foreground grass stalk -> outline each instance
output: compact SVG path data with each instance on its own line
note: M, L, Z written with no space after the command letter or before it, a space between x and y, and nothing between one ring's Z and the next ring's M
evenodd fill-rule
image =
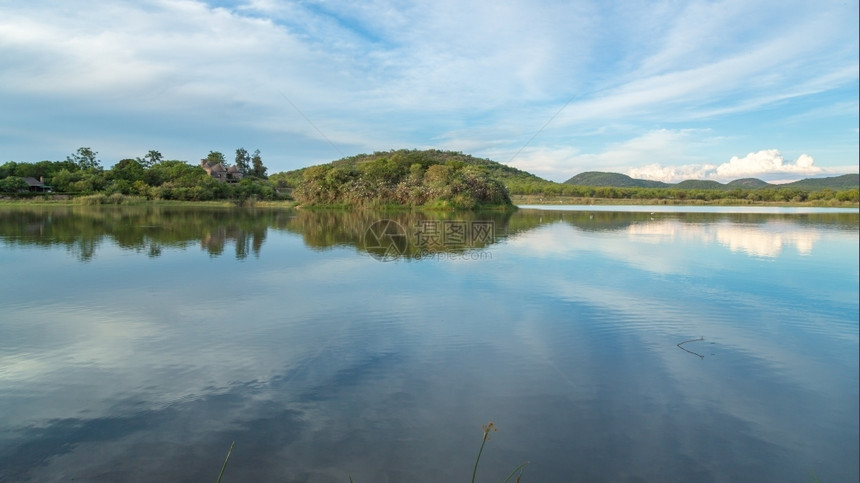
M490 431L498 431L493 422L490 422L486 425L482 426L483 432L483 437L482 442L474 467L471 482L474 483L475 481L478 465L486 442L489 438Z
M526 465L527 465L531 462L526 461L515 468L508 476L503 482L503 483L507 483L516 473L517 475L515 482L519 482L522 475L522 471Z
M219 474L217 479L217 483L221 483L221 480L225 470L230 456L232 452L233 448L235 444L235 441L233 441L230 446L227 454Z

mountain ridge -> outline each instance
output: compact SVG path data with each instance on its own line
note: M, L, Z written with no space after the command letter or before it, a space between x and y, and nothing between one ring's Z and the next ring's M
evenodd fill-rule
M789 183L779 184L769 183L757 178L742 178L723 183L711 180L688 179L677 183L672 183L634 178L620 173L596 171L588 171L580 173L561 183L548 180L526 171L486 158L481 158L460 152L435 149L393 149L389 151L378 151L371 154L360 154L346 157L316 166L329 165L333 167L356 168L364 164L383 158L397 157L422 162L430 161L440 163L470 165L482 169L492 178L508 186L512 193L532 188L539 190L565 185L590 187L641 188L659 188L693 190L729 190L738 189L745 190L789 188L807 190L839 190L860 188L860 176L856 173L820 178L807 178ZM309 166L274 175L286 179L293 185L300 183L304 172L313 166Z
M577 186L608 187L672 188L679 189L713 189L724 190L737 189L786 188L809 189L850 189L860 186L860 174L852 173L838 176L815 178L807 178L788 183L778 184L771 183L755 178L747 178L737 179L724 184L716 181L691 179L675 183L668 183L657 181L633 178L627 175L611 172L587 171L572 177L562 183Z

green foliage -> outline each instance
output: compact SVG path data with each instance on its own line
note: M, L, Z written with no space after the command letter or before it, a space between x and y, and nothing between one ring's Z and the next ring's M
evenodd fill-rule
M226 166L226 159L223 153L216 151L210 151L208 155L204 159L212 163L220 163Z
M103 171L92 148L82 147L62 161L43 161L32 163L9 161L0 166L0 193L17 196L28 191L24 178L41 179L57 193L87 194L100 193L177 200L269 200L294 197L307 204L355 206L426 206L442 209L473 208L488 205L510 205L508 193L520 195L641 200L660 202L709 203L809 202L817 204L858 203L858 174L808 180L773 186L755 178L736 180L725 185L712 181L689 180L673 185L654 181L638 180L616 173L587 172L576 176L564 183L556 183L499 163L457 152L434 150L400 150L353 156L322 165L267 176L259 150L250 155L242 148L237 149L237 161L252 165L241 183L222 183L209 176L201 167L176 160L164 160L160 152L151 149L143 158L121 159L109 171ZM223 164L225 160L220 152L210 151L207 160Z
M856 189L850 189L837 192L835 198L837 201L852 202L856 202L860 201L860 190Z
M502 184L509 194L521 195L556 196L697 203L803 202L808 201L823 202L856 200L857 174L812 181L818 189L805 189L803 182L780 185L771 185L753 178L738 180L724 185L713 181L690 180L674 185L655 181L639 180L618 173L584 172L563 183L555 183L505 165L455 152L401 150L353 156L324 165L271 175L282 189L295 188L296 199L310 204L347 204L355 206L381 205L387 203L434 206L440 208L466 207L478 204L472 197L461 193L468 182L459 172L466 169ZM840 192L822 186L847 184ZM329 168L338 170L328 174Z
M145 169L138 160L130 159L123 159L116 164L107 174L108 179L117 180L122 180L126 181L130 184L136 181L144 179L145 173Z
M0 181L0 192L5 193L16 193L27 190L29 185L27 183L22 177L14 176L8 176Z
M55 162L49 161L42 161L35 163L19 163L11 161L0 166L0 180L9 176L15 176L23 178L28 177L32 177L38 179L43 176L47 182L58 172L62 170L75 171L79 169L78 165L73 162L67 161L59 161Z
M172 160L170 161L163 161L146 171L143 179L151 186L160 186L165 183L169 182L179 186L188 187L196 185L208 177L203 169L198 166L193 166L181 161Z
M235 164L243 175L250 171L250 156L248 152L243 148L237 148L235 156Z
M442 209L471 209L490 205L510 207L511 203L506 189L500 182L491 178L485 166L467 164L462 159L440 157L437 152L398 151L390 153L380 153L375 157L365 157L305 168L293 193L296 199L307 204L318 205L383 206L389 205L410 206L425 206ZM281 178L286 182L292 178L289 174Z
M824 178L810 178L784 184L779 186L794 189L811 190L830 189L845 190L856 189L860 183L860 174L854 173L840 176Z
M252 168L252 173L254 177L265 179L266 175L267 168L263 164L259 149L256 149L251 158Z
M93 193L104 190L107 183L105 178L101 172L93 171L83 173L82 177L75 187L75 191L78 191L86 193Z
M662 188L692 190L724 190L733 192L733 197L739 197L738 190L747 190L766 189L779 190L784 189L809 192L827 189L849 189L858 187L860 183L860 174L849 174L835 177L821 178L811 178L784 184L773 185L756 178L746 178L735 180L725 184L710 180L686 180L676 184L672 184L649 180L637 179L618 173L594 172L583 172L566 181L565 184L577 186L603 186L639 188L655 187Z
M56 191L61 192L67 192L71 191L72 183L79 181L83 173L79 171L72 171L67 169L63 169L53 175L51 179L51 183Z
M101 168L100 161L96 157L98 153L87 147L79 147L75 153L67 157L66 161L77 165L80 170L95 170Z
M768 183L762 180L754 178L743 178L741 179L734 180L726 184L726 188L742 188L751 189L760 188L768 186Z
M629 176L617 173L595 172L583 172L565 181L565 184L584 186L604 186L627 187L643 187L647 188L666 187L670 185L661 182L635 179Z
M718 182L711 180L685 180L677 184L673 187L679 189L687 189L708 190L721 189L725 186Z
M151 150L142 158L137 158L137 161L146 169L150 168L156 164L160 163L163 159L163 155L159 151L155 150Z

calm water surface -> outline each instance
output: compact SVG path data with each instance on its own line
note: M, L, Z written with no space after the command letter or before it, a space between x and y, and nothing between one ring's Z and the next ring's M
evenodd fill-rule
M502 481L516 465L529 460L522 481L858 481L858 214L850 213L724 213L523 209L513 214L396 214L171 208L26 207L0 211L0 481L215 481L230 443L236 441L223 481L372 482L399 481L468 481L481 440L481 425L493 421L499 428L484 449L478 481Z

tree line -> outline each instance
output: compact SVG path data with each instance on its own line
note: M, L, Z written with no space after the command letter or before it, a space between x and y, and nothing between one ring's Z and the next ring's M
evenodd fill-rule
M232 166L222 152L212 151L202 160L235 168L243 175L236 183L223 183L207 174L201 166L177 160L166 160L158 150L151 150L141 157L122 159L109 169L104 169L96 151L88 147L81 147L61 161L42 161L34 163L8 162L0 166L0 195L24 196L30 187L24 178L34 178L51 187L53 192L75 195L97 194L135 196L151 199L204 201L209 200L257 198L267 200L290 199L289 191L302 203L322 205L376 206L390 204L463 208L510 203L509 195L565 196L569 197L692 202L859 202L860 194L857 189L778 187L717 189L702 188L581 186L547 181L528 173L487 160L473 157L458 152L401 150L354 156L323 165L268 175L259 150L236 149Z
M237 183L221 182L211 176L199 165L194 165L178 160L167 160L158 150L151 150L141 157L122 159L109 169L104 169L96 151L88 147L81 147L61 161L42 161L34 163L10 161L0 166L0 193L11 195L21 195L30 187L24 178L33 178L50 187L53 193L80 195L102 193L108 195L116 194L154 199L203 201L208 200L256 198L270 200L283 198L281 191L285 184L269 180L259 149L250 154L245 148L237 148L233 164L243 176ZM223 152L211 151L204 159L214 163L221 163L225 168L229 166Z
M509 180L506 185L511 194L520 195L562 196L590 198L656 200L702 201L709 202L715 201L784 202L828 201L851 202L860 202L860 191L856 189L835 190L828 188L811 190L791 187L777 188L772 187L762 188L702 189L626 187L594 186L572 185L547 181L536 182L532 181Z

